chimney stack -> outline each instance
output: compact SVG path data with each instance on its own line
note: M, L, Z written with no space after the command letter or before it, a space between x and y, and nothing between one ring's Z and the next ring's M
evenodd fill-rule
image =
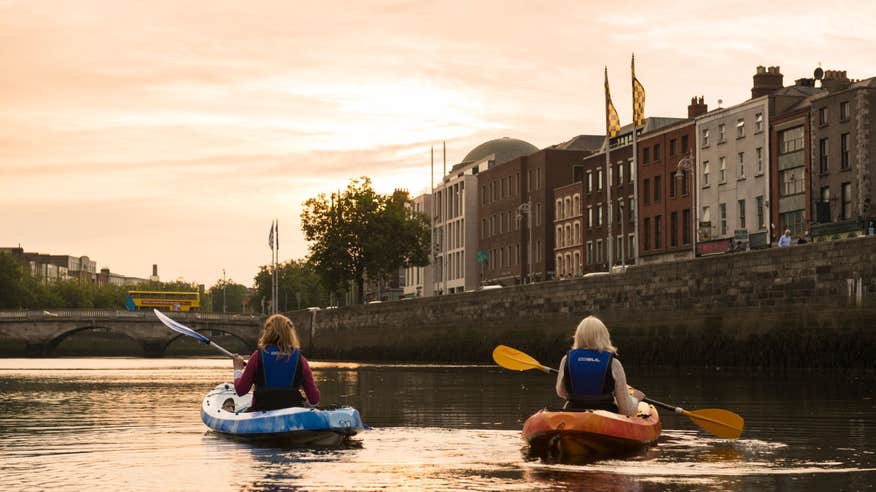
M751 90L752 99L762 96L767 95L783 87L783 75L781 74L779 66L771 66L767 68L759 65L756 69L756 73L753 77L753 86Z
M157 264L153 264L152 267L152 275L157 277L158 275L158 269Z
M691 102L688 108L688 119L693 119L699 116L708 112L708 107L706 103L704 103L704 96L696 96L691 98Z
M822 82L822 88L826 89L829 92L833 92L847 89L851 85L851 81L848 79L846 71L834 70L825 70Z

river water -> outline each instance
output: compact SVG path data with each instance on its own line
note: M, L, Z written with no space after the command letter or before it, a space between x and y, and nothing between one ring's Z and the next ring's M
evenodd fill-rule
M557 405L552 379L539 373L515 373L492 366L382 365L347 363L312 363L324 402L354 405L372 429L358 436L354 445L339 449L286 449L236 441L209 431L199 420L200 401L209 389L231 378L230 362L222 359L64 358L60 359L0 359L0 489L123 490L344 490L409 489L650 491L655 490L872 490L876 481L876 378L872 373L770 372L750 370L626 368L630 381L653 398L691 408L725 408L746 417L746 430L737 442L711 438L684 417L662 413L664 431L657 445L634 457L585 464L549 463L525 454L519 432L526 417L546 404Z

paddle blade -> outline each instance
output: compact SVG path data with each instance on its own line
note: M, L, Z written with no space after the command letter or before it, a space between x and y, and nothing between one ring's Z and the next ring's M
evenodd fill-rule
M210 344L210 339L186 326L168 317L156 309L153 310L156 316L164 325L173 330L184 335L194 338L199 341L206 344Z
M547 368L543 367L539 362L527 354L507 346L503 345L497 345L492 353L493 359L499 366L510 370L523 371L532 369L536 369L548 372Z
M702 409L693 411L685 411L684 415L688 416L693 422L705 430L719 437L726 439L737 439L741 434L744 427L744 419L739 415L729 411L721 409Z

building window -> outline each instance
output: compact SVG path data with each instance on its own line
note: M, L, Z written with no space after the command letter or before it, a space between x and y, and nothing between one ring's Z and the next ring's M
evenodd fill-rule
M849 152L849 133L841 134L841 155L840 153L841 161L841 169L850 169Z
M593 177L592 172L587 171L587 186L586 191L587 193L591 193L593 189Z
M604 253L603 244L603 240L599 239L596 242L596 263L600 264L603 263Z
M780 154L786 154L798 151L803 150L804 128L800 126L782 132L780 138L781 143Z
M556 228L556 232L555 233L556 237L557 247L560 248L564 247L563 236L563 227L558 225Z
M823 107L818 110L818 123L820 126L824 126L828 124L828 120L829 116L827 107Z
M585 251L585 263L589 265L593 263L593 242L591 241L587 241Z
M651 234L650 223L650 218L645 217L643 223L643 251L650 251L650 238Z
M580 222L576 221L574 223L574 244L580 244L581 240L581 231Z
M670 199L676 197L676 188L677 176L680 177L677 172L674 171L669 174L669 181L668 186Z
M627 161L627 169L628 183L633 183L635 174L633 165L632 160L633 159L631 159Z
M756 149L756 175L763 174L764 170L763 163L763 150L761 146Z
M757 220L757 226L759 230L765 229L764 199L763 196L756 196Z
M719 184L727 183L726 182L726 158L724 157L720 157L719 160L720 164L719 171Z
M632 234L628 234L627 249L630 258L635 258L636 254L635 234L631 233Z
M819 140L819 170L821 174L826 174L829 169L829 138L823 138Z
M601 168L597 170L597 191L601 191L603 187L603 175L602 168Z
M851 187L851 183L846 182L842 184L841 189L841 195L842 205L841 212L842 214L841 219L845 220L851 218L852 214L852 206Z
M709 129L705 128L703 129L702 130L702 147L708 147L710 143L709 141L710 135Z
M615 241L616 249L616 261L621 262L623 257L623 253L624 245L623 236L617 236Z
M725 124L720 124L718 127L718 131L719 133L718 138L719 138L718 143L724 143L726 140L726 133Z
M798 167L781 172L781 179L780 196L784 197L785 196L795 195L804 193L804 167Z
M673 156L677 155L677 143L676 139L671 139L669 145L669 156Z
M840 103L840 121L847 121L850 117L850 103L847 101Z
M792 236L798 236L804 234L805 231L804 226L804 211L802 210L795 211L781 214L780 219L780 230L790 229Z
M682 192L681 190L682 195L688 195L689 191L689 184L688 173L685 169L681 172Z
M704 161L703 164L703 185L701 186L705 187L709 186L709 173L710 171L709 166L709 161Z
M661 146L659 143L654 145L654 151L653 160L656 161L660 161L661 159Z
M682 212L682 244L686 245L690 244L691 237L690 236L691 226L692 228L691 220L691 216L690 209L684 209Z
M644 205L649 205L650 203L650 180L646 178L644 181L644 198L643 196Z
M650 160L650 148L648 147L644 147L643 150L643 156L642 160L643 164L647 164Z
M723 236L728 234L727 219L727 211L725 202L720 204L719 203L720 226L721 235Z
M623 164L618 164L617 167L617 185L622 185L624 181L623 178L624 178L623 174L624 168Z
M541 225L542 217L543 217L542 212L542 206L541 202L538 202L534 205L536 205L536 209L535 224L537 226Z
M670 243L671 247L675 247L678 245L678 241L677 237L678 233L678 214L676 211L672 211L670 218Z
M684 154L688 152L689 143L688 140L688 136L686 135L682 135L681 140L681 153Z
M564 245L569 246L573 244L572 239L572 227L570 224L566 224L565 227L565 236Z
M661 176L654 176L654 199L655 203L661 202L662 189L661 182Z
M581 271L581 266L580 251L574 251L573 258L574 258L573 263L573 275L578 275Z
M573 215L577 216L581 214L580 199L580 195L576 193L573 197Z
M556 258L556 267L558 276L562 277L565 274L563 262L563 255L557 253Z
M654 224L655 228L654 235L654 243L655 249L660 249L662 246L662 215L658 215L653 218L655 219Z
M761 113L756 113L755 118L755 133L761 132L763 129L763 114Z
M601 204L597 204L596 219L596 225L597 227L602 226L603 222L603 209Z
M739 152L737 155L737 179L744 179L745 177L744 154L744 152Z
M736 128L737 132L737 138L742 138L745 136L744 125L744 120L745 119L741 118L737 120Z
M586 227L589 229L593 227L594 221L594 212L592 207L588 206L587 211Z
M711 222L710 213L710 207L708 206L703 206L702 211L702 221L705 222Z
M739 218L738 216L738 229L746 229L746 203L745 199L739 199L737 205Z

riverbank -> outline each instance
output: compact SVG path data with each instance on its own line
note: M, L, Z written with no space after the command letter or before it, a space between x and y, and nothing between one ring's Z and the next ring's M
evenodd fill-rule
M552 361L568 347L577 321L593 313L606 321L622 358L640 365L685 366L876 368L876 279L876 236L854 239L700 258L682 262L631 267L624 273L514 287L472 293L318 311L289 313L301 333L302 341L311 357L341 360L386 361L401 360L474 363L489 361L492 348L499 343L518 347L545 361Z

